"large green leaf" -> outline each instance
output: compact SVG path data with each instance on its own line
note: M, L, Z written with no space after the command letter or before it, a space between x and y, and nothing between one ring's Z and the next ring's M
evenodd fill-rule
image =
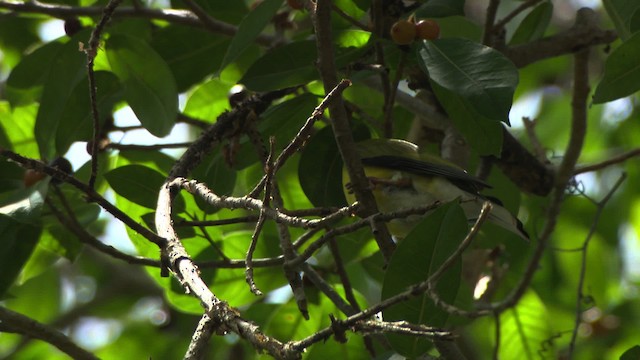
M41 212L44 201L47 195L48 183L47 179L39 182L28 188L19 189L11 192L7 192L0 194L0 214L7 216L16 221L27 224L39 225Z
M243 84L248 88L255 91L266 91L288 87L306 83L318 77L317 70L313 64L316 58L317 51L315 41L298 41L273 49L254 63L246 72L239 82Z
M342 180L343 162L338 151L331 127L327 126L313 136L307 145L301 157L298 169L298 174L301 186L305 194L314 205L318 207L327 206L343 206L347 204L342 189Z
M231 195L235 187L237 172L229 167L226 163L220 151L214 151L208 156L207 156L193 172L193 178L201 182L206 183L209 188L218 195ZM195 200L199 208L209 214L211 214L220 209L212 206L200 197L196 197Z
M61 42L51 42L38 48L29 54L23 57L21 60L11 72L6 82L5 94L6 98L11 104L14 107L28 104L39 99L44 84L49 74L52 64L49 60L57 58L64 46Z
M632 36L631 23L635 13L640 9L640 2L633 0L603 0L602 2L606 10L613 22L616 28L618 34L623 41L627 40Z
M640 32L635 34L613 51L606 60L604 74L603 78L597 86L593 99L594 103L603 103L627 96L632 94L640 89L640 63L638 60L640 57Z
M38 158L39 156L38 146L33 135L33 130L38 108L37 104L33 104L28 106L18 107L11 109L9 103L5 102L0 102L0 123L8 139L8 143L7 147L11 149L15 152L27 157Z
M40 236L41 228L17 221L8 216L0 215L0 275L0 299L3 297L7 290L13 283L19 274L24 265L31 255Z
M510 45L522 44L534 40L536 40L542 37L550 22L553 11L553 4L550 2L544 2L532 10L523 20L515 31L510 41Z
M476 107L468 100L461 96L457 93L444 88L434 82L431 82L432 89L449 116L453 121L457 128L465 137L473 149L482 155L499 155L502 148L502 125L498 122L487 118L478 112Z
M166 136L172 128L176 120L178 109L178 95L175 80L168 66L160 56L145 42L133 37L118 34L110 37L105 47L111 69L123 83L125 91L124 95L125 99L145 128L152 134L159 137Z
M229 84L222 81L220 79L214 78L196 86L194 90L189 97L184 110L185 114L207 121L213 122L225 111L230 110L230 104L228 99L229 93L233 84Z
M218 72L219 73L228 65L234 61L254 42L256 38L271 21L273 17L282 4L282 0L266 0L259 3L242 21L239 26L237 31L228 48Z
M87 40L90 31L86 30L78 33L63 46L54 58L50 60L51 68L44 83L34 130L40 152L43 158L50 159L55 156L55 138L54 134L62 117L67 100L76 86L86 74L86 55L78 50L78 43Z
M406 238L400 242L389 263L382 287L382 298L386 299L406 290L412 285L425 281L434 273L455 250L466 235L468 227L466 216L457 201L441 206L419 223ZM385 321L394 321L403 320L414 323L438 327L444 326L449 318L449 314L434 304L430 297L425 294L393 306L382 312ZM453 303L457 296L461 273L461 263L459 260L442 275L435 288L441 299L448 303ZM429 349L430 344L426 339L389 335L388 338L394 349L404 356L414 358L419 356Z
M93 119L88 91L88 81L85 77L75 88L69 97L61 118L56 134L56 152L59 154L65 154L71 145L77 141L87 141L92 139L93 135ZM101 119L102 124L106 118L112 116L112 111L116 102L121 99L123 91L121 85L116 77L112 73L98 70L95 74L95 78L97 86L97 97L96 102Z
M418 61L428 74L431 80L446 89L457 94L468 102L474 108L476 112L493 121L509 124L508 117L516 87L518 83L518 71L514 64L498 51L470 40L464 39L449 38L422 42Z
M469 40L451 38L425 42L424 41L419 52L419 62L430 77L435 94L456 126L467 138L473 148L483 155L499 155L502 145L502 132L500 121L509 124L508 117L518 79L518 72L514 65L501 54L490 48Z
M500 315L500 330L501 334L500 339L499 358L510 358L514 354L518 354L519 359L531 360L540 358L539 350L543 344L551 336L546 308L539 297L532 291L528 291L517 304L517 306L506 311Z
M150 209L155 209L157 205L157 197L161 187L165 180L165 176L155 170L145 166L137 165L127 165L113 169L104 175L110 185L116 193L137 204ZM174 202L174 213L178 213L184 211L184 203L179 194Z
M214 34L206 30L174 24L163 28L154 33L151 45L166 62L173 74L177 84L178 91L182 92L218 69L222 61L224 50L228 47L230 40L226 37Z

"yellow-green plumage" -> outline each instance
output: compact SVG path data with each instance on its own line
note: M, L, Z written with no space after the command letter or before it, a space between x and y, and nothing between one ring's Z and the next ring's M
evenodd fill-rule
M487 199L477 192L482 189L491 186L468 174L462 169L440 158L426 154L420 154L418 147L407 141L395 139L372 139L356 144L365 169L366 174L373 186L373 192L381 212L392 212L413 207L432 204L437 201L448 202L458 199L468 219L472 221L476 219L483 204ZM494 203L488 220L514 233L527 241L528 236L517 218L499 204ZM404 238L422 218L421 216L411 216L405 219L391 220L388 225L390 232L397 238ZM342 177L345 185L345 195L350 203L354 202L355 198L346 185L350 180L345 170Z

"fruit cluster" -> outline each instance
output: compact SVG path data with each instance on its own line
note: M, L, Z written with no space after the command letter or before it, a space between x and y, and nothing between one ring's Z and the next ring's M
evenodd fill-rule
M411 19L408 20L400 19L393 24L390 31L390 36L395 43L399 45L408 45L417 39L429 40L433 40L438 38L440 34L440 29L438 23L433 20L421 20L416 23Z

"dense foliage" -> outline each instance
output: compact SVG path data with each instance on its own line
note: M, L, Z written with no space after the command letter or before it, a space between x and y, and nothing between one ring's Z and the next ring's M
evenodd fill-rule
M348 0L255 0L110 1L64 0L47 2L0 1L0 357L15 359L145 359L339 358L440 357L450 359L635 359L640 352L639 303L640 167L636 166L640 131L637 91L640 87L640 3L634 0L604 0L593 9L577 9L580 1ZM486 222L468 223L458 203L431 204L394 214L379 214L354 149L354 141L370 138L404 138L467 169L493 186L483 193L496 198L520 218L531 237L530 243ZM394 243L383 222L431 210L438 205L405 239ZM343 193L343 168L349 175L359 206L348 205Z

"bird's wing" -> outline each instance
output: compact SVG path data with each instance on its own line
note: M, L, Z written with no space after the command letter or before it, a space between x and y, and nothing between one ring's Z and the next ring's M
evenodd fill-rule
M470 193L477 194L480 189L487 188L492 188L489 184L469 174L463 170L455 167L444 164L438 164L425 162L420 160L397 156L387 155L362 158L362 163L366 166L371 166L390 169L399 171L403 171L420 176L440 176L447 179L459 188Z

